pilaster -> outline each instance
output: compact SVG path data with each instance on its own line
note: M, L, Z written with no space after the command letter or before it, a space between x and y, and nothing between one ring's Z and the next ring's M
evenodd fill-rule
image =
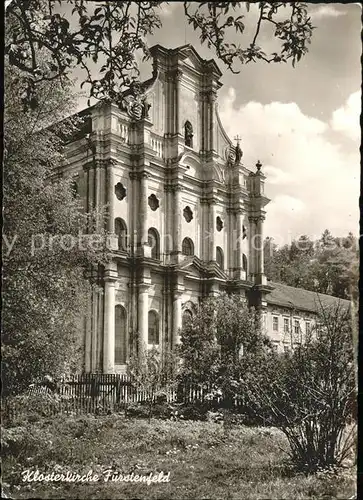
M138 284L138 322L139 344L139 352L142 352L148 345L148 301L150 285L151 283L147 282L143 282Z
M111 279L106 279L104 290L105 290L104 297L105 302L104 307L104 335L103 358L103 373L114 373L115 367L114 359L115 347L115 281Z
M112 162L108 161L106 168L107 187L106 194L107 192L108 214L108 221L107 228L109 233L114 234L114 222L115 218L114 211L114 197L115 197L114 193L115 185L114 170Z
M173 343L172 341L173 346L180 344L180 331L182 327L182 296L184 291L184 287L182 288L177 287L173 292Z
M182 247L182 232L181 209L181 199L182 187L179 183L172 186L173 197L174 199L173 220L173 224L174 228L173 235L174 243L173 247L174 263L178 263L180 262Z
M258 285L267 285L267 280L264 274L264 262L263 239L263 223L265 219L264 213L257 216L249 216L250 229L251 233L249 242L250 244L250 258L251 262L250 267L250 275L254 282Z
M208 200L209 210L209 223L208 227L209 231L209 251L208 253L209 257L209 261L216 261L215 235L215 227L216 213L217 201L215 198L211 198Z

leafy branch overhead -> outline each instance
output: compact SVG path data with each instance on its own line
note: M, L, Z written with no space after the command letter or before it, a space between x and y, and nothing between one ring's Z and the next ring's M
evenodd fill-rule
M162 24L160 15L169 2L157 1L109 1L91 2L83 0L15 0L7 7L6 16L15 25L5 44L5 53L9 63L19 69L23 102L26 107L36 108L38 104L37 93L38 86L42 82L59 78L68 79L73 68L77 66L84 70L85 76L82 85L89 85L89 97L118 102L124 91L130 88L139 78L139 60L149 58L149 38ZM260 2L252 6L252 2L184 2L184 12L187 20L200 35L201 44L205 43L232 72L239 73L238 65L261 60L268 62L286 62L291 59L293 66L306 53L311 39L313 27L308 16L306 4L298 2ZM280 51L268 54L259 46L262 30L272 26L272 36L280 42ZM255 30L251 37L245 34L246 19L253 16L258 13ZM246 43L238 44L227 41L235 36L246 38Z

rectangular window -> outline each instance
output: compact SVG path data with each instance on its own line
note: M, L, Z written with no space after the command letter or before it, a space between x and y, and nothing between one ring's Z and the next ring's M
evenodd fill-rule
M284 345L284 351L285 353L289 353L291 349L290 350L290 346L286 345Z
M273 343L272 346L273 351L276 353L278 352L278 345L277 343Z
M299 320L295 320L294 323L294 333L295 335L299 335L300 331L300 329Z
M289 320L288 318L284 318L284 333L289 333Z
M311 330L310 331L311 326L310 328L310 322L306 322L305 325L305 327L306 335L310 334Z
M273 331L278 331L278 317L273 317Z

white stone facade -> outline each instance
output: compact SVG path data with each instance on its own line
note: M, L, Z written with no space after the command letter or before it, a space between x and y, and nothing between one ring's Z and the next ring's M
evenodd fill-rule
M93 294L89 312L85 321L85 372L124 372L127 359L133 350L143 345L157 345L162 349L169 349L178 343L183 314L191 314L202 297L225 290L242 294L252 305L263 306L265 294L270 290L263 272L263 236L264 208L269 201L264 194L264 177L259 164L251 170L242 164L240 146L234 146L222 127L217 110L217 93L220 86L221 72L213 61L202 60L192 47L187 45L171 51L158 45L151 49L154 60L153 77L143 86L141 100L130 93L121 107L113 104L100 104L86 110L90 116L81 135L69 145L67 172L74 176L86 210L108 205L109 216L107 229L112 236L113 259L106 269L95 271L94 276L102 291Z

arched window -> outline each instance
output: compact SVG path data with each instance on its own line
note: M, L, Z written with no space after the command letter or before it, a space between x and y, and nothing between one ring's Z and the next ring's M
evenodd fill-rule
M114 227L115 233L118 237L118 250L126 251L127 249L127 228L126 224L123 219L119 218L116 218L115 221Z
M120 305L116 305L115 308L115 364L125 364L127 355L127 320L126 311L124 307Z
M152 310L153 311L149 311L148 316L148 344L151 345L158 345L159 343L159 316L157 312Z
M182 317L182 328L184 328L187 324L191 322L193 315L192 317L192 313L189 309L185 309L183 312Z
M184 133L185 145L192 148L193 146L193 128L191 123L187 120L185 123L184 128Z
M184 238L182 244L182 254L187 256L191 256L194 255L194 246L193 241L189 238Z
M221 247L217 246L216 249L216 259L217 263L222 270L224 269L224 258L223 249L222 251Z
M245 254L243 254L242 257L243 270L247 272L247 258Z
M151 248L151 257L154 259L159 260L160 258L160 239L158 231L154 228L150 228L148 231L148 243Z

